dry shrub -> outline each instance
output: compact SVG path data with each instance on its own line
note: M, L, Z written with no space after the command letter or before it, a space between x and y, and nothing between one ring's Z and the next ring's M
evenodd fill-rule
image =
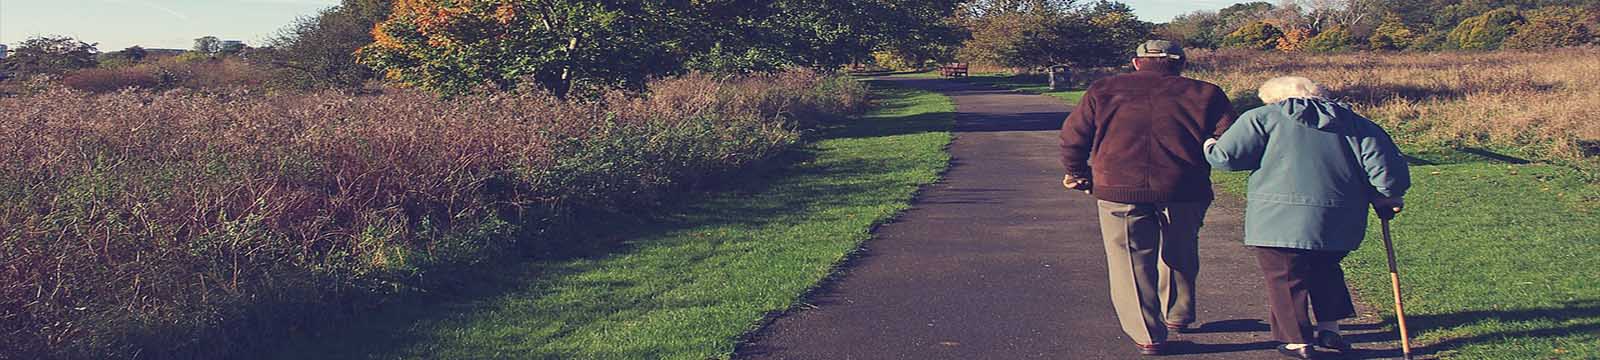
M84 91L95 92L108 92L130 88L143 89L157 89L161 84L161 79L152 72L134 67L123 67L119 68L94 68L79 70L65 76L60 80L68 87Z
M240 88L261 89L268 84L272 78L268 70L236 58L206 58L169 57L134 65L109 68L92 68L75 71L61 78L63 85L76 90L98 93L104 93L131 88L163 90L170 89L227 89Z
M0 265L0 353L29 358L218 358L249 348L327 314L424 285L421 274L488 262L517 250L561 245L546 235L568 224L561 219L579 208L633 209L655 205L656 198L768 158L796 141L802 128L861 109L866 91L850 79L797 71L749 78L719 79L701 75L657 81L648 94L610 94L604 101L568 102L543 94L506 94L446 99L406 91L363 97L332 93L269 95L240 91L221 93L124 91L100 96L63 89L0 100Z
M1532 52L1452 53L1411 54L1365 53L1335 55L1286 54L1236 50L1195 51L1192 76L1222 85L1241 104L1253 102L1254 90L1268 78L1290 75L1306 76L1327 86L1335 96L1356 106L1358 111L1385 125L1407 140L1456 145L1524 148L1530 155L1550 160L1573 160L1587 157L1585 145L1600 141L1600 122L1594 121L1600 112L1600 48L1573 48Z

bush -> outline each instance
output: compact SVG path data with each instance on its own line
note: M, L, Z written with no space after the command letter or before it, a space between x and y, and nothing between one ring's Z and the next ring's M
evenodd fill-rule
M1223 47L1263 50L1270 50L1276 48L1280 40L1284 37L1284 33L1278 27L1266 22L1253 22L1225 36L1222 41Z
M144 68L129 66L113 68L95 68L76 71L62 78L62 83L68 87L82 91L95 92L108 92L131 88L138 89L158 89L162 84L162 80L155 74Z
M1276 50L1288 52L1303 50L1302 47L1312 36L1312 30L1304 28L1291 28L1286 31L1282 37L1278 38L1275 48Z
M71 89L97 93L114 91L130 88L165 90L181 88L197 90L211 89L222 90L237 88L263 89L269 85L270 74L264 69L233 57L215 58L179 57L170 58L113 68L94 68L75 71L62 78L62 83Z
M1372 33L1368 40L1369 47L1374 50L1402 50L1410 48L1422 35L1413 30L1402 21L1398 16L1390 14Z
M1443 32L1431 32L1415 38L1406 49L1407 51L1420 52L1426 52L1446 50L1448 46L1448 34Z
M1500 8L1464 20L1449 33L1447 47L1456 49L1469 50L1495 50L1499 48L1504 40L1514 34L1515 30L1524 20L1515 8Z
M319 320L423 287L449 269L472 268L522 251L535 253L571 244L558 235L580 208L640 212L674 191L714 181L720 175L766 159L797 141L798 130L861 109L865 90L853 80L802 71L733 79L696 75L653 82L645 94L612 93L595 102L566 102L540 92L445 98L410 91L362 97L329 92L289 95L178 92L95 95L60 89L37 95L0 98L0 264L0 324L0 354L30 358L226 358Z
M871 54L875 65L894 71L905 71L917 69L923 65L889 51L876 51Z
M1503 47L1513 49L1542 49L1586 45L1594 40L1593 28L1595 23L1595 14L1580 8L1563 6L1543 8L1527 12L1525 22L1515 29L1515 34L1505 40Z
M1317 53L1328 53L1350 51L1352 42L1350 33L1344 28L1340 27L1336 27L1328 30L1325 30L1301 43L1300 47L1302 51Z

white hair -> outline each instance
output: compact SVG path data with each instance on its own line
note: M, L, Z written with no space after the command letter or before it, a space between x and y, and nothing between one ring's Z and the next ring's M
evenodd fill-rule
M1295 76L1285 76L1271 79L1263 83L1257 94L1264 103L1270 104L1293 98L1306 98L1321 99L1327 96L1322 86L1307 78Z

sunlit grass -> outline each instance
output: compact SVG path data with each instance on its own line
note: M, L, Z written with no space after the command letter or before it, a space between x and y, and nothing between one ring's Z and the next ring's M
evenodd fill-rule
M1407 197L1408 210L1392 223L1406 297L1408 324L1422 352L1449 358L1474 359L1593 359L1600 351L1600 269L1600 220L1600 186L1588 181L1591 176L1569 166L1543 163L1509 164L1504 156L1479 148L1453 147L1409 131L1423 131L1404 127L1391 127L1406 153L1417 160L1412 169L1415 187ZM1364 246L1346 261L1349 280L1361 299L1390 320L1385 326L1394 326L1386 261L1376 218L1372 219ZM1040 82L1003 76L974 76L971 81L1032 92L1045 88ZM1226 193L1245 197L1247 172L1216 172L1213 179Z
M727 358L739 337L759 324L766 316L785 310L870 237L870 229L906 208L915 190L936 180L950 158L943 148L949 143L953 106L945 96L913 90L878 87L878 110L849 125L825 131L816 142L797 153L788 165L762 173L668 214L653 217L621 236L622 247L607 254L572 260L535 262L514 266L456 299L441 303L400 306L288 348L279 358L369 358L678 359Z

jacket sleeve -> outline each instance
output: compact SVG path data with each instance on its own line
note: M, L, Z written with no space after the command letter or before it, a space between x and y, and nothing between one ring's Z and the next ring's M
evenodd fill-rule
M1389 135L1380 127L1369 121L1363 121L1363 127L1357 142L1357 153L1360 161L1367 174L1369 183L1379 196L1386 197L1397 197L1404 196L1411 186L1411 181L1408 164L1402 153Z
M1258 169L1268 140L1268 136L1261 117L1248 115L1231 125L1218 139L1216 144L1205 149L1206 160L1215 168L1229 171L1252 170Z
M1090 96L1096 92L1092 85L1087 92L1065 120L1060 131L1061 160L1066 174L1079 178L1088 178L1092 175L1089 160L1092 150L1095 133L1094 113L1096 105L1095 96Z
M1220 137L1224 132L1228 130L1237 119L1237 114L1225 92L1218 87L1213 86L1214 90L1208 108L1209 111L1213 112L1207 120L1216 122L1211 124L1211 137Z

